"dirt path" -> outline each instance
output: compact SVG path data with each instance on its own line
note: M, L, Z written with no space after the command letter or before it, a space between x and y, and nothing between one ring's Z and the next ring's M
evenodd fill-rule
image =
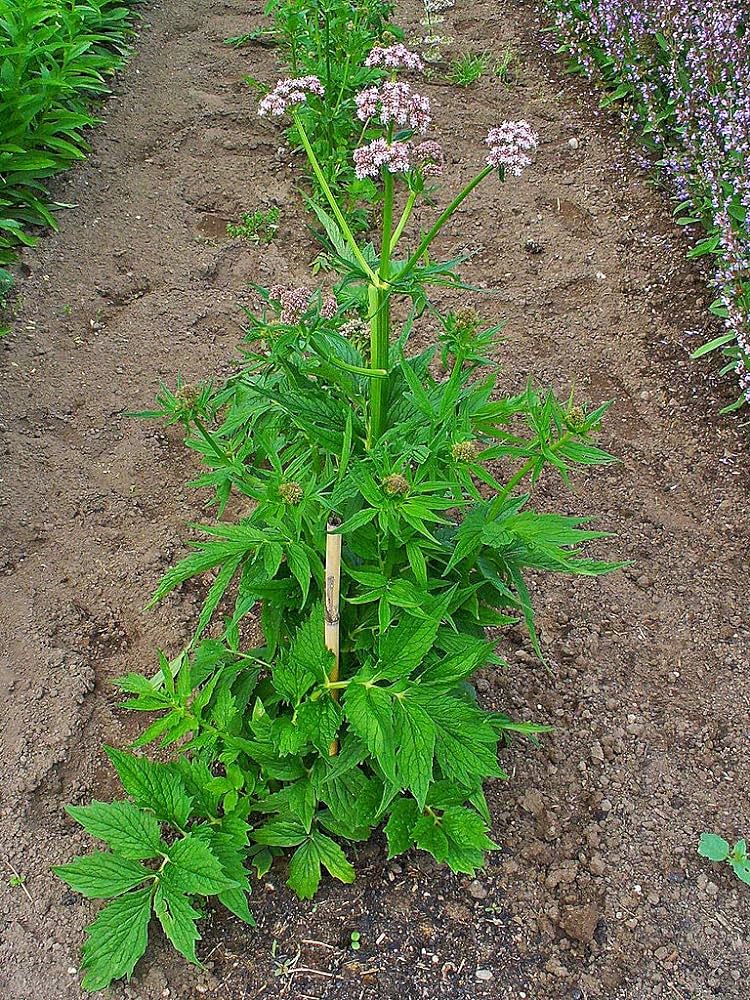
M205 931L206 971L194 973L157 942L131 986L115 988L114 998L303 996L346 998L668 998L739 1000L747 995L749 893L726 873L710 869L694 855L700 830L750 835L747 666L750 661L746 436L715 415L718 392L686 355L703 330L708 292L682 262L683 244L662 203L633 165L589 95L545 65L535 33L533 3L460 3L445 23L462 46L520 49L519 80L509 88L488 77L470 91L431 86L444 136L456 151L454 176L472 171L486 127L505 117L527 117L543 136L538 164L519 182L486 192L446 233L445 248L478 250L466 277L498 291L476 303L486 316L508 318L507 342L500 350L511 389L531 372L562 391L574 381L584 397L616 400L603 442L623 459L616 469L579 477L572 497L550 483L545 500L559 509L596 513L617 538L601 550L636 560L633 569L601 581L544 583L537 596L554 678L531 662L521 634L505 644L513 668L479 683L489 704L560 726L539 753L507 752L513 781L490 791L498 838L504 847L473 886L413 856L386 865L381 841L361 848L355 886L325 885L315 905L294 901L279 870L256 896L257 934L216 919ZM95 139L95 155L60 188L59 199L79 206L63 218L63 231L29 256L22 317L4 349L0 419L3 438L0 657L3 857L25 876L30 899L3 874L0 905L0 995L11 1000L78 998L77 950L92 909L46 873L84 845L61 805L111 791L100 744L127 740L134 722L117 709L110 680L129 669L150 669L157 645L174 652L189 633L199 595L185 591L153 613L140 610L164 569L184 547L187 521L200 517L200 496L184 486L192 470L178 439L123 415L150 405L159 381L218 372L230 362L248 280L283 280L314 256L279 135L256 119L243 75L275 79L274 55L261 48L229 50L221 40L249 29L244 4L164 0L149 7L147 28ZM222 237L224 223L272 198L283 206L279 240L262 251ZM345 948L352 929L362 931L362 951Z

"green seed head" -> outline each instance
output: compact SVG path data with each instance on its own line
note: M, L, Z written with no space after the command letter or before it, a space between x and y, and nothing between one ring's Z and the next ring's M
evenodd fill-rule
M456 461L463 462L470 462L474 460L480 452L477 443L472 440L466 440L454 444L451 451L452 456Z
M404 495L409 492L409 484L405 477L399 474L392 474L383 479L383 486L384 490L389 496Z
M284 503L290 505L295 505L299 504L303 496L303 490L297 482L291 481L282 483L278 489L279 496Z

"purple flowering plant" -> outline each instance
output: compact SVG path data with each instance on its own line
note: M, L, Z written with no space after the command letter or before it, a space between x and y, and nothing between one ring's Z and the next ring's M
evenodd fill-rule
M741 391L737 401L724 409L726 413L750 402L750 164L750 25L747 0L544 0L554 17L554 26L574 69L602 82L608 90L602 105L616 105L655 155L675 201L675 214L680 225L701 227L706 231L687 256L709 260L717 297L710 310L725 323L725 332L694 352L696 358L721 349L727 360L723 373L736 373Z
M507 667L485 630L524 626L540 659L544 658L531 600L529 574L597 576L617 567L582 550L605 537L584 518L537 511L532 501L535 486L547 469L567 481L573 467L607 465L613 458L591 442L608 404L588 409L528 384L513 396L501 392L493 353L500 326L485 327L473 309L427 310L430 286L462 288L457 260L436 261L431 253L437 234L481 182L514 178L530 167L539 140L528 122L505 122L489 130L478 171L422 233L409 234L414 208L444 172L444 151L429 135L431 103L398 73L418 71L419 57L398 45L375 47L366 60L385 75L350 101L359 136L350 161L380 194L375 243L356 237L309 139L306 115L326 116L326 85L311 73L286 79L262 97L260 113L271 120L292 119L328 207L313 204L339 278L331 288L280 284L256 289L261 304L248 312L248 332L237 370L220 384L163 389L155 415L182 426L204 469L194 485L207 491L218 515L156 588L155 602L192 579L210 577L192 639L172 660L161 654L155 677L132 673L120 681L127 707L150 719L133 749L159 744L159 760L111 747L106 750L125 790L121 801L68 807L73 818L108 847L56 869L73 890L108 901L89 929L84 951L85 988L97 989L130 972L146 946L152 913L186 959L198 963L199 922L208 896L250 924L249 891L274 865L285 865L288 886L303 899L313 897L325 873L344 883L353 881L352 847L383 827L389 858L418 848L459 873L473 875L494 848L485 782L508 777L499 757L518 736L535 742L548 726L484 708L471 681L475 671ZM439 324L438 344L413 353L409 335L426 316ZM390 305L398 297L410 305L405 322L397 321Z

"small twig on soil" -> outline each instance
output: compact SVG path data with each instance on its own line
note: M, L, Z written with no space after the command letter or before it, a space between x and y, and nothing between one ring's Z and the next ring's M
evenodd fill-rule
M302 939L302 944L307 944L319 946L333 950L337 950L335 946L325 942L320 941L313 939Z
M25 884L25 878L18 872L10 861L6 861L6 864L17 881L17 885L20 886L30 902L34 902Z

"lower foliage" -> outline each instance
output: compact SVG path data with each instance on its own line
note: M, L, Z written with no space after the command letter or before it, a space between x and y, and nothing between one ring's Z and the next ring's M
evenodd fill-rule
M282 304L264 289L265 310L253 318L241 371L217 388L163 390L159 414L188 428L187 442L208 466L196 485L212 489L217 510L225 516L232 498L246 508L239 518L204 525L194 551L167 573L156 594L158 600L192 577L213 574L192 645L151 679L133 673L121 681L126 707L153 716L135 748L154 743L177 752L173 763L157 763L119 750L108 749L129 800L69 809L73 817L111 848L56 869L69 886L92 898L114 897L90 928L84 955L87 989L129 972L145 946L152 911L176 948L193 962L203 899L212 895L248 923L249 867L261 878L280 854L291 851L287 883L303 899L314 895L324 870L345 883L355 878L345 847L384 827L390 857L417 846L460 873L474 874L493 844L483 786L487 779L506 777L497 760L497 746L518 734L533 738L545 727L481 708L470 678L479 667L504 665L485 632L525 621L535 648L540 651L526 578L530 571L593 575L614 567L581 554L582 543L603 536L579 518L535 511L523 483L534 484L547 464L566 477L570 464L607 464L611 457L589 442L606 407L590 412L529 387L517 396L497 398L496 369L484 355L497 330L480 330L474 313L444 316L440 344L410 357L405 353L412 320L391 349L388 422L378 443L368 447L365 416L366 384L357 337L357 302L340 289L337 315L326 319L318 295L292 324L281 322ZM337 515L343 542L340 678L332 681L332 657L323 640L323 560L326 525ZM431 374L439 353L449 372L442 381ZM253 644L254 610L259 606L262 637ZM497 464L515 471L502 482L494 470Z

